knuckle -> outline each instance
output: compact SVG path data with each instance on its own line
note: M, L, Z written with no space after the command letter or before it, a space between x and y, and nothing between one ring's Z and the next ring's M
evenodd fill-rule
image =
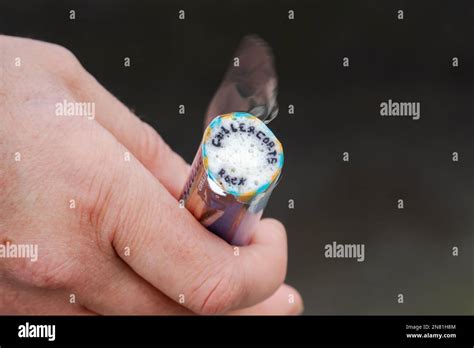
M81 67L80 63L74 54L68 49L62 46L55 44L48 44L48 47L46 57L48 61L48 65L52 68L63 74L63 76L69 76L73 73L78 71Z
M117 182L118 178L114 170L109 168L109 177L100 171L96 171L91 175L85 174L79 186L79 196L78 213L81 218L80 225L89 227L95 234L96 243L100 250L109 250L110 243L113 239L119 225L121 217L122 209L121 205L117 203L117 199L116 195L120 193L114 187L113 183Z
M205 315L212 315L225 313L238 306L243 295L242 287L240 285L236 280L234 273L227 263L227 266L225 270L215 272L214 269L213 275L209 275L199 282L192 290L191 302L189 306L192 311L198 314Z
M60 45L48 43L43 55L42 65L47 69L49 73L56 77L59 83L68 90L69 90L75 93L81 92L81 89L88 79L84 78L87 76L86 71L72 51Z
M80 206L81 224L90 227L93 232L96 244L105 256L115 256L114 250L122 256L125 249L134 250L147 243L144 239L153 237L139 230L144 221L149 221L154 218L150 210L153 209L144 202L143 198L147 193L142 191L141 185L133 185L134 178L125 176L125 172L112 163L107 164L108 172L97 171L82 183L82 196ZM131 252L126 258L131 261L139 253Z
M108 208L112 199L112 187L99 173L95 173L92 177L87 180L82 191L83 196L81 199L82 203L81 207L88 217L88 221L92 227L100 228L104 225L106 214L109 210Z
M112 147L100 137L101 133L92 133L91 140L83 146L71 146L65 155L66 161L59 162L63 165L59 171L59 180L64 184L63 197L69 205L68 210L73 221L83 234L87 234L87 238L103 251L110 246L108 238L115 228L123 206L119 204L117 196L122 193L120 188L123 183L123 172L120 168L120 163L104 154L109 150L113 151ZM82 129L68 137L74 144L79 142L84 133ZM105 150L97 152L91 157L91 153L98 148Z
M285 232L285 230L286 230L284 225L281 221L274 219L269 219L270 222L274 224L275 228L283 232Z
M286 229L283 223L280 221L276 219L270 218L266 218L264 221L272 226L270 227L277 233L273 233L273 235L277 238L281 238L286 244Z
M134 205L134 209L124 209L119 213L116 214L116 218L111 219L112 228L109 229L107 240L109 244L113 246L114 250L121 256L126 255L127 263L133 263L134 260L141 257L141 251L148 246L153 238L153 236L149 231L141 230L141 226L143 226L143 221L150 221L151 214L146 207L140 203L129 203ZM129 201L132 202L137 201L130 197Z

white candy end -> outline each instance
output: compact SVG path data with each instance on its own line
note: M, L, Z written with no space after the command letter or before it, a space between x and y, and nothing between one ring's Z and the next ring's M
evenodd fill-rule
M283 152L282 145L266 125L256 117L247 113L232 113L216 117L207 128L204 136L203 147L204 164L210 177L215 181L228 193L238 196L254 195L266 191L279 177L283 163Z

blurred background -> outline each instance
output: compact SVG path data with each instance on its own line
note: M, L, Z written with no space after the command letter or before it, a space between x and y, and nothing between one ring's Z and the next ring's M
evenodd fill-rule
M59 43L72 51L93 76L139 116L154 126L175 150L191 163L199 144L205 111L225 72L242 37L253 32L265 39L273 49L279 80L280 114L270 125L285 147L285 165L281 182L273 194L265 214L281 220L286 225L289 239L289 265L287 282L299 289L304 297L306 314L474 314L473 262L474 228L474 140L474 3L470 1L286 1L264 0L212 1L206 0L168 1L118 0L48 1L0 0L0 33ZM365 244L365 262L358 262L354 259L328 259L324 257L324 246L333 242ZM389 100L421 103L421 118L415 121L408 117L380 117L380 103ZM350 57L350 68L342 67L342 57ZM123 67L124 57L131 57L131 68ZM342 161L342 152L350 152L350 162ZM397 209L397 199L404 199L405 209ZM459 57L459 68L452 67L452 57ZM185 9L185 21L178 20L178 12ZM76 20L69 20L69 10L76 10ZM295 20L288 20L288 10L295 10ZM404 294L404 304L397 304L397 294ZM398 9L404 10L404 20L397 20ZM452 162L453 151L459 152L459 162ZM178 113L179 104L185 105L185 116ZM453 246L459 247L459 257L452 256ZM295 114L288 114L289 104L294 105ZM287 208L289 199L294 200L294 209Z

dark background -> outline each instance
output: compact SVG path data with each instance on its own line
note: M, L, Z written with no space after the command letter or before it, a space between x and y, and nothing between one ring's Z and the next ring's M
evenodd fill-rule
M289 267L287 281L299 289L304 297L306 314L474 314L473 258L474 212L473 164L474 58L474 1L231 1L10 1L0 0L0 33L33 38L58 43L70 49L90 72L117 97L158 130L169 144L190 163L201 139L203 116L241 38L250 32L260 35L273 47L279 79L280 114L270 125L285 147L285 165L281 182L270 202L265 214L284 221L289 235ZM352 259L324 259L324 245L333 241L340 243L364 243L366 260L360 263ZM380 117L379 104L389 100L421 103L421 119ZM350 57L350 68L342 68L342 57ZM453 56L459 57L459 67L454 69L450 63ZM405 210L396 209L399 197L405 200ZM459 152L460 162L451 162L452 151ZM350 163L342 162L343 151L350 152ZM123 57L130 57L132 67L123 67ZM186 105L186 115L178 114L178 104ZM179 9L186 10L186 20L178 20ZM287 20L289 8L295 11L295 21ZM295 115L287 115L288 104L295 105ZM405 20L397 20L397 9L404 10ZM405 304L397 304L398 293L404 293ZM452 246L459 246L460 256L452 256ZM69 20L69 9L76 10L76 20ZM295 200L295 210L288 209L288 199Z

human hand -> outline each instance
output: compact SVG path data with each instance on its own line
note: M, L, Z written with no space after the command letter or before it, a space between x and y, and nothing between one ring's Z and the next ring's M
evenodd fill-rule
M188 176L189 166L167 146L160 136L125 107L88 74L70 52L60 46L32 40L0 36L0 243L7 245L38 245L38 257L35 262L26 258L0 258L0 313L11 314L294 314L302 312L302 300L297 291L283 283L286 274L287 256L286 234L283 225L272 219L261 220L250 246L240 247L238 257L231 246L205 229L187 210L180 208L177 199ZM71 103L93 103L95 113L88 116L57 116L57 105L64 101Z

